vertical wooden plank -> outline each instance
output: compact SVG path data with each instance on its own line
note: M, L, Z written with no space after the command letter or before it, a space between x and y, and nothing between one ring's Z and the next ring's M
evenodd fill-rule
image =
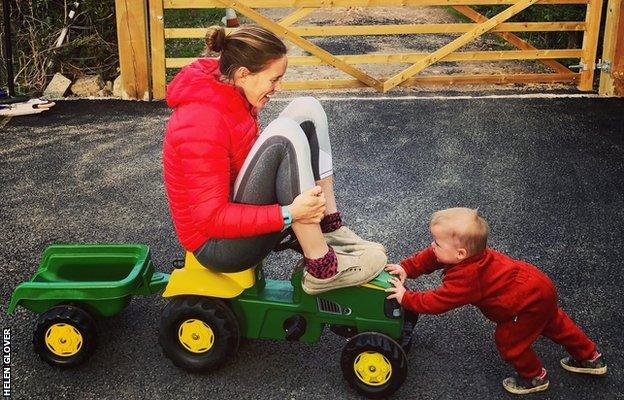
M607 71L601 70L600 76L599 95L604 96L612 96L616 95L615 90L615 77L618 72L616 66L618 59L614 57L616 48L619 44L620 49L624 52L624 40L618 36L618 30L620 34L624 31L620 26L620 19L624 17L624 11L621 7L622 0L609 0L607 11L604 35L603 50L602 59L611 62L611 70Z
M132 0L115 0L118 46L122 86L122 99L149 100L149 69L147 45L147 28L146 9L144 1Z
M584 91L588 91L592 90L597 48L602 7L602 0L590 0L587 6L586 19L586 30L584 35L582 48L583 54L581 58L581 63L586 67L581 71L581 75L578 86L578 89Z
M165 57L164 18L163 0L149 0L149 18L150 24L151 76L152 97L156 100L161 100L165 98L166 94L166 74Z
M620 7L618 21L618 26L616 36L615 48L612 65L612 75L614 79L614 95L620 97L624 97L624 6L621 2Z

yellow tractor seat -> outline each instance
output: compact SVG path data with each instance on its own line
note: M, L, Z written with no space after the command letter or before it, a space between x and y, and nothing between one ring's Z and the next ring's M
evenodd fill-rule
M255 284L255 266L239 272L231 273L223 273L214 271L202 265L195 257L192 252L186 252L183 268L174 270L171 275L162 297L170 297L182 295L194 295L224 298L232 298L237 296Z

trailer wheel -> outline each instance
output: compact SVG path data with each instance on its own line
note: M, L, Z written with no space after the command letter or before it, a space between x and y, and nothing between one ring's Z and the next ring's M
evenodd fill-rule
M402 385L407 375L407 358L405 352L401 346L389 337L379 333L368 332L356 335L349 340L343 349L341 360L341 366L344 378L357 392L366 397L375 399L388 397Z
M228 306L218 299L193 296L185 296L172 299L163 311L161 318L161 328L159 336L159 343L165 356L171 360L176 366L189 372L198 373L211 371L218 368L235 355L240 337L239 327L236 318Z
M96 330L94 321L90 314L78 307L70 305L61 305L52 308L40 315L34 334L33 343L35 352L39 354L42 360L52 365L62 367L72 367L80 364L87 360L94 352L96 345Z

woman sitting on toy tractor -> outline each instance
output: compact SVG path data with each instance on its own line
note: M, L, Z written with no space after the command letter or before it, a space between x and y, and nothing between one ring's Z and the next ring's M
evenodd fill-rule
M220 58L201 58L180 71L168 87L167 104L174 109L166 128L163 153L165 187L177 236L183 247L194 255L203 266L221 272L235 272L247 269L264 259L283 238L285 229L292 227L304 257L303 289L310 294L364 283L375 277L384 267L387 260L384 247L380 244L364 240L342 224L334 196L332 160L327 117L320 103L312 97L295 98L259 135L257 114L281 88L281 81L287 66L286 48L283 42L271 32L259 26L247 25L227 35L223 27L210 27L206 36L207 52L220 53Z

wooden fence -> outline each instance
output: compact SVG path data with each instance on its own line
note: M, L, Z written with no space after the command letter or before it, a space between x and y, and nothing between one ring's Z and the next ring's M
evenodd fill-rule
M140 15L140 6L135 6L134 15L128 10L129 6L122 0L117 0L118 5L125 3L126 17L133 17L134 21L125 25L129 30L136 26L134 34L124 36L138 39L146 31L138 28L142 17L149 26L149 56L144 57L151 61L149 75L152 99L161 99L165 97L167 68L180 68L193 61L193 58L170 58L165 53L166 39L203 38L207 27L185 28L167 27L164 15L165 9L216 8L231 8L258 24L263 26L311 54L310 56L289 56L289 65L329 65L349 75L353 79L328 79L284 82L284 89L348 88L369 86L383 93L397 86L425 84L502 83L564 82L575 83L580 90L587 91L592 89L594 74L602 5L602 0L239 0L147 0L146 14ZM474 22L470 23L381 25L318 26L296 24L319 8L338 7L415 7L419 6L450 6ZM381 35L431 34L437 33L459 35L447 44L430 53L358 54L336 56L313 43L308 37ZM540 60L553 72L491 75L423 75L419 73L433 64L442 61L464 62L465 61ZM507 22L510 18L535 4L574 4L586 6L586 18L581 21L549 22ZM583 31L582 48L556 49L538 49L512 32L545 32L562 31ZM496 34L518 49L499 51L457 51L461 47L489 32ZM371 63L409 63L409 67L391 76L380 77L369 74L356 66ZM476 12L473 5L510 5L491 19ZM292 13L277 21L268 18L257 9L292 8ZM123 55L120 33L120 58L127 58L121 67L125 85L126 79L124 65L141 66L143 57ZM572 70L555 60L565 58L579 59L580 71ZM128 73L141 79L141 88L145 81L142 74ZM619 5L622 0L608 0Z

